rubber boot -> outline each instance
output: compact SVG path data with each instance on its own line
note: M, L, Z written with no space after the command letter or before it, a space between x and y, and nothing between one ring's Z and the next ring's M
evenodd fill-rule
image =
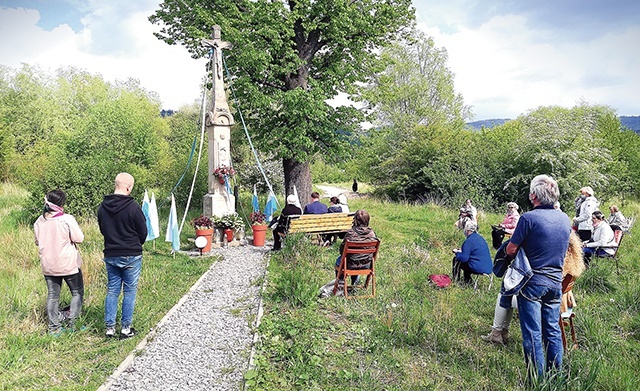
M502 336L502 332L503 331L492 328L491 332L489 334L481 336L481 339L487 342L493 343L496 344L504 344L504 341Z

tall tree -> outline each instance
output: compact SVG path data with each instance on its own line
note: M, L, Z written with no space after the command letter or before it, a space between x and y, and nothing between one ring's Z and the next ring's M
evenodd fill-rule
M391 126L399 130L412 128L418 124L427 126L442 125L459 129L463 127L466 120L471 117L470 107L465 105L461 94L456 94L454 87L454 75L447 67L448 56L445 48L436 48L434 40L416 29L412 35L397 41L382 50L378 72L374 72L371 76L370 84L365 88L364 98L372 112L378 126Z
M413 25L414 11L409 0L165 0L149 21L163 26L157 36L169 44L184 44L195 58L206 54L200 40L209 37L213 24L221 25L224 40L235 46L226 59L242 109L260 148L282 159L285 179L285 191L292 192L294 183L303 195L311 192L310 162L317 153L334 153L347 146L347 135L357 128L362 116L355 108L347 106L333 107L325 102L334 97L341 91L351 94L357 94L356 83L365 81L370 63L377 55L377 49L387 44L389 40Z

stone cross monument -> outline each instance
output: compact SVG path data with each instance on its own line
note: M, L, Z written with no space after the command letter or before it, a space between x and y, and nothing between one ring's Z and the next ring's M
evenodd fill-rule
M207 112L205 120L208 136L208 192L203 199L203 214L207 216L221 216L225 214L235 212L235 196L229 192L225 183L221 183L218 177L213 174L216 169L227 167L231 167L230 152L230 128L234 121L227 102L223 79L222 49L229 49L232 45L221 40L221 26L214 25L211 39L203 39L202 44L213 51L211 58L212 84L212 104L211 111Z

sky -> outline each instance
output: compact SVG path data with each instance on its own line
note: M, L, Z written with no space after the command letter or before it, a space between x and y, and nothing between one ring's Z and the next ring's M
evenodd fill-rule
M449 57L448 66L455 76L455 89L472 108L475 120L498 118L514 118L538 107L556 105L570 108L582 102L611 106L620 115L640 115L640 0L413 0L419 28L435 39L436 46L446 48ZM194 60L183 47L168 45L152 35L159 28L147 21L161 0L0 0L0 64L15 68L24 63L41 67L44 71L52 72L60 67L73 66L101 76L109 81L137 78L145 89L157 92L165 109L179 109L182 105L200 101L206 59Z

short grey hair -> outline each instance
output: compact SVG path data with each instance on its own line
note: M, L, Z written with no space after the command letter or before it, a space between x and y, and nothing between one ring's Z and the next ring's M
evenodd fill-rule
M533 178L530 185L530 194L534 194L536 198L540 204L545 205L553 205L559 199L560 193L558 185L556 181L552 177L542 174L544 175L539 175Z
M477 231L478 228L476 223L472 221L468 221L465 223L464 230L465 231L474 232L478 232Z

